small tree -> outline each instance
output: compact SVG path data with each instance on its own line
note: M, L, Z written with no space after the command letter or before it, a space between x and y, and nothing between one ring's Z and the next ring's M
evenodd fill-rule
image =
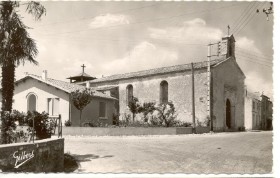
M155 111L156 107L155 109L155 103L153 102L147 102L143 103L143 105L139 108L139 112L143 113L145 123L146 122L148 121L147 115L150 113L151 114Z
M72 101L74 105L80 112L80 119L79 124L81 127L81 123L82 113L83 109L91 102L92 98L92 91L89 89L85 89L81 90L77 90L73 92L71 92L70 96Z
M175 120L177 116L174 105L172 102L168 102L170 103L164 103L160 104L156 107L156 111L158 111L158 115L157 115L159 120L167 127L168 127L172 126L175 122Z
M141 111L141 106L139 102L138 98L134 97L133 96L131 102L130 100L128 106L131 113L132 113L132 118L134 123L135 115Z

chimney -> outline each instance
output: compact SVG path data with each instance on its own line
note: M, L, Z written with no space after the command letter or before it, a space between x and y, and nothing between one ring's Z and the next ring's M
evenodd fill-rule
M45 80L47 79L47 70L43 70L42 75L42 79Z
M86 81L86 88L90 88L90 82L88 81Z

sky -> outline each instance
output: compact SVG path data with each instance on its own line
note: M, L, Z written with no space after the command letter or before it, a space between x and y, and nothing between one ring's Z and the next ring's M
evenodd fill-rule
M99 77L160 67L203 61L207 60L207 44L217 42L228 33L228 24L230 28L229 34L233 34L236 40L236 60L246 76L246 85L249 91L263 93L273 98L272 68L273 64L273 32L274 16L269 14L269 21L261 9L270 7L269 2L238 2L234 1L226 2L155 2L151 1L129 2L69 1L58 1L54 2L41 2L46 8L46 15L39 21L35 21L30 14L25 13L25 5L21 6L19 10L25 24L30 27L29 32L31 37L36 40L39 53L36 59L39 63L38 67L27 63L23 66L16 67L16 79L23 77L25 72L41 75L43 70L47 70L49 77L61 80L68 81L67 77L74 76L82 71L81 65L86 64L85 72L92 76ZM260 13L256 13L256 9L260 9ZM216 50L212 50L215 55Z

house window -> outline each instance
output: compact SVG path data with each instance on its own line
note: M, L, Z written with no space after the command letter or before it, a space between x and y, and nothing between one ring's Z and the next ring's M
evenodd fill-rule
M167 103L168 101L168 85L167 81L162 81L160 84L160 103Z
M34 111L36 111L36 96L34 94L30 94L28 97L27 102L28 102L28 106L27 110L31 112Z
M59 115L59 98L49 98L47 99L48 105L48 111L49 115L53 116L55 115Z
M126 89L126 93L127 97L126 96L127 105L132 101L133 97L133 86L132 85L128 85Z
M104 118L106 117L106 103L104 102L99 102L99 117Z

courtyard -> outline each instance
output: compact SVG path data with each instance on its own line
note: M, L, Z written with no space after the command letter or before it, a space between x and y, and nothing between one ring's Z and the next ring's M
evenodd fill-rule
M272 173L272 131L264 131L260 132L242 132L220 133L195 135L151 136L137 136L115 137L111 136L97 137L65 136L65 153L69 152L72 155L79 161L80 167L74 172L85 173L162 173L211 174L209 173L218 174L267 174Z

